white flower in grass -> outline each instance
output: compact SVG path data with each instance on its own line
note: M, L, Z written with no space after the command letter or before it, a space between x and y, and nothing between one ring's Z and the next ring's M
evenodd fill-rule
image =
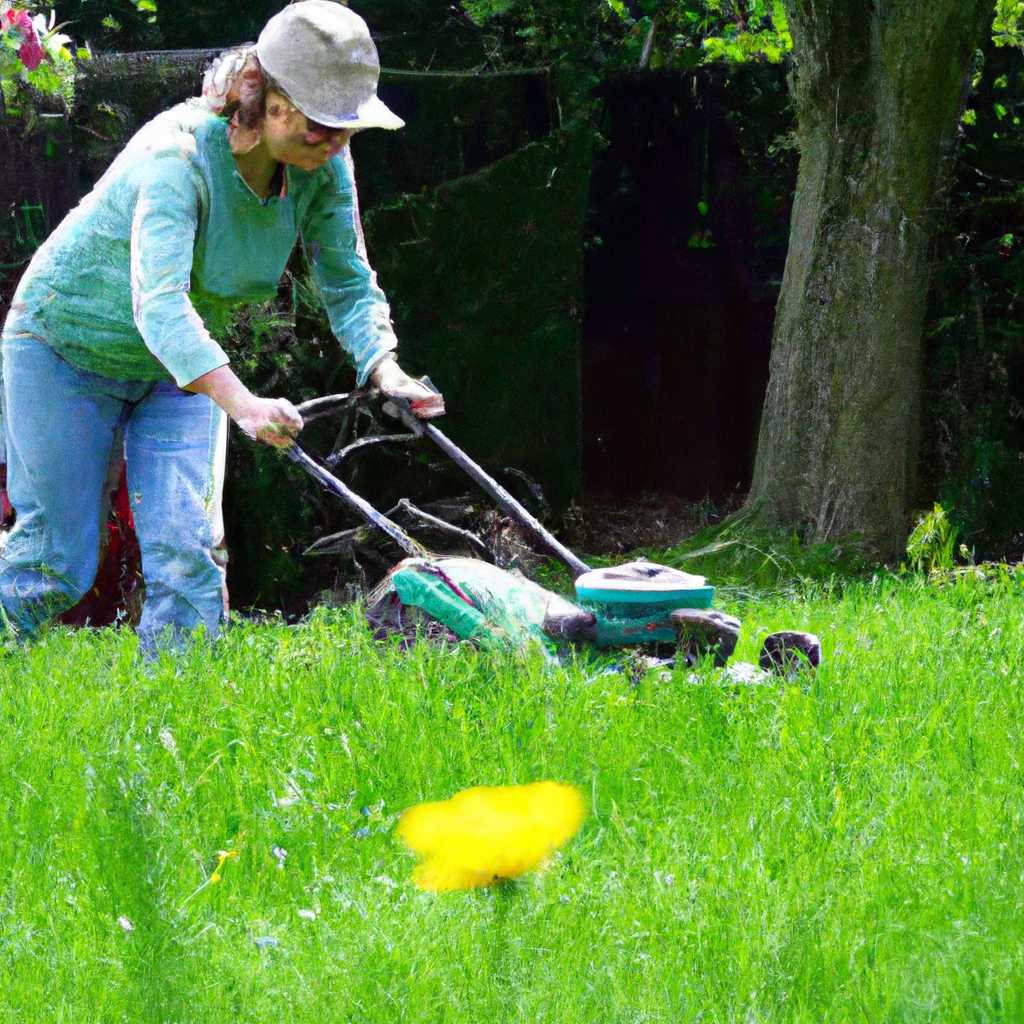
M726 673L729 680L733 683L741 685L758 685L769 681L769 674L753 664L742 662L738 662L728 666Z

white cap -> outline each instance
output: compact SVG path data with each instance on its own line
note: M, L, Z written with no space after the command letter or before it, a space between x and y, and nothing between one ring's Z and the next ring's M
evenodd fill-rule
M404 127L404 121L392 112L376 95L379 67L378 54L366 24L355 12L332 0L300 0L286 7L268 21L257 41L256 51L260 64L281 87L298 110L314 121L329 127L358 129L376 127L394 129Z

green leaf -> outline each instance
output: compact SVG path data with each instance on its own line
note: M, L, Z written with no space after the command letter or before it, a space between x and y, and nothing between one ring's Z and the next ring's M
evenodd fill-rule
M472 21L479 25L496 16L508 13L515 4L515 0L462 0L463 9Z
M908 539L906 548L909 566L919 571L924 570L950 569L956 564L953 555L958 530L949 519L949 513L937 502L931 512L924 515Z
M1024 49L1024 34L1021 23L1024 18L1024 3L1019 0L997 0L995 7L995 15L992 26L992 37L996 46L1005 46L1010 45Z
M716 26L721 35L708 35L703 41L706 62L722 60L738 63L760 59L766 60L770 63L781 63L792 48L792 39L781 0L772 0L770 6L767 0L746 0L746 17L743 21L742 3L736 2L734 8L738 21L732 25ZM707 0L708 10L719 11L723 5Z
M31 85L47 95L55 94L60 92L62 84L60 76L54 68L44 61L37 68L26 75L27 80Z
M101 24L105 27L115 32L120 31L121 25L119 21L111 15L108 15L103 18Z
M155 0L134 0L136 6L139 11L156 12L157 10L157 5Z

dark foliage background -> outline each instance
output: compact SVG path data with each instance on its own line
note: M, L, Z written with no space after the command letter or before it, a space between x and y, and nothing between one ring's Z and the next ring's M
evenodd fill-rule
M59 5L58 16L71 22L65 30L77 40L88 40L97 50L128 51L159 49L191 49L225 47L255 39L268 19L286 4L281 0L253 0L244 4L233 0L159 0L155 21L151 12L139 11L131 0L69 0ZM434 67L448 69L476 66L484 59L486 50L482 34L457 5L443 0L355 0L349 5L366 19L378 42L386 65L396 67Z
M1024 327L1021 320L1024 280L1024 60L1017 49L989 45L979 60L978 74L952 175L942 228L936 239L936 266L927 327L920 496L922 506L936 499L952 510L963 539L978 557L1020 557L1024 552Z

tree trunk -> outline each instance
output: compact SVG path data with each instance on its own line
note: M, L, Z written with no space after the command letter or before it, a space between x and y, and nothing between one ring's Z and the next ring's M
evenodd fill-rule
M794 42L791 87L797 113L801 160L793 214L791 240L777 313L771 363L750 502L762 506L762 520L822 540L860 535L876 558L893 558L905 543L907 503L915 471L921 340L929 275L929 234L967 91L975 50L993 0L784 0Z

